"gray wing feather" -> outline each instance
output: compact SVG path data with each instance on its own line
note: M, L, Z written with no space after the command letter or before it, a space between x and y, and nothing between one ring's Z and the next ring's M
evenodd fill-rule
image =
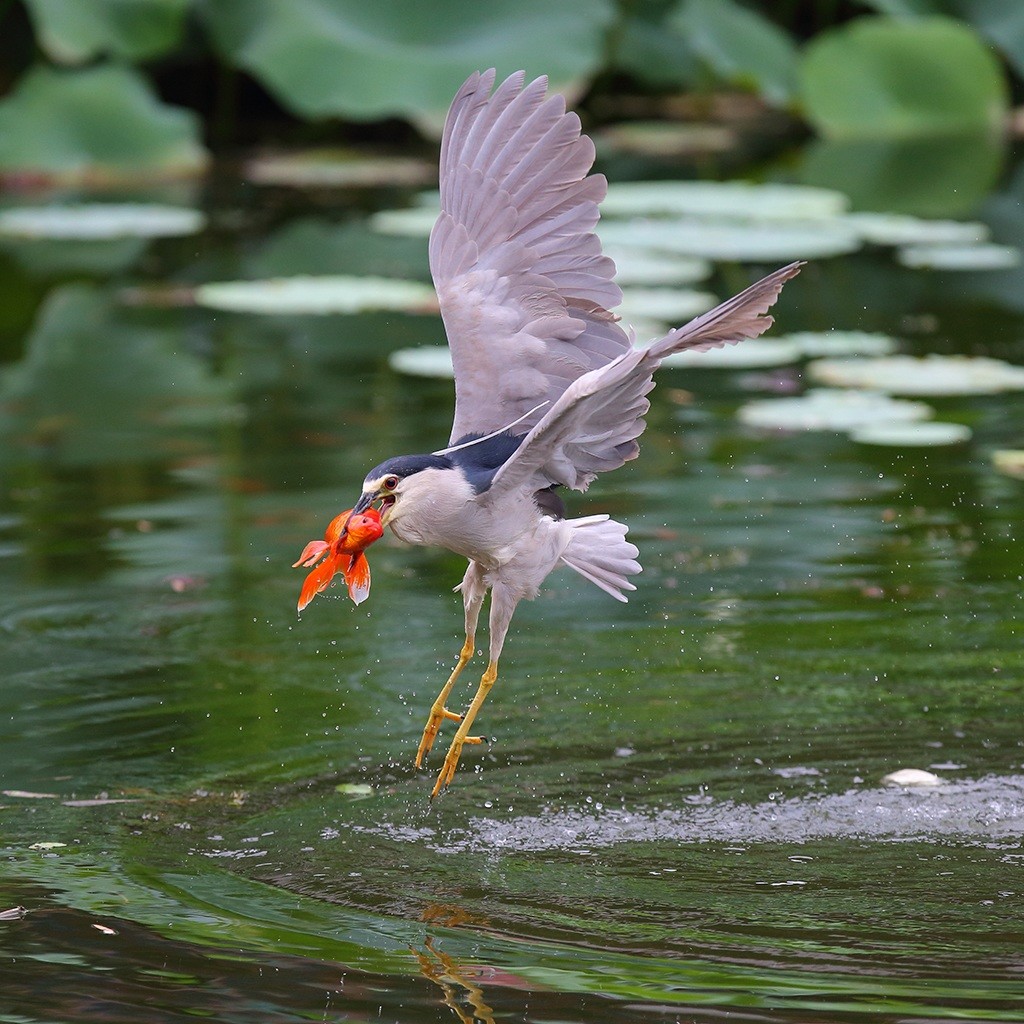
M581 135L578 116L566 112L562 96L546 97L546 78L525 85L522 72L509 77L492 92L494 70L468 78L453 101L443 133L440 162L441 211L430 238L430 264L451 349L456 381L456 409L451 438L497 430L545 402L548 409L573 381L624 354L631 342L608 311L621 301L621 292L613 281L614 263L603 255L593 230L607 185L602 175L588 175L595 155L592 141ZM521 421L525 431L535 427L543 412L537 411Z
M645 428L644 416L650 406L646 396L654 386L653 374L666 356L686 349L699 351L759 336L771 326L773 317L766 315L786 282L797 274L803 264L796 262L778 270L711 310L644 349L632 349L573 381L527 436L520 447L496 474L490 489L481 495L480 501L495 501L510 490L521 487L532 491L557 484L584 491L597 473L617 468L638 454L637 439Z

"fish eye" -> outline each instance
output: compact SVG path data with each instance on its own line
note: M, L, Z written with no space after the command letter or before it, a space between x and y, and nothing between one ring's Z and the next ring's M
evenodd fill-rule
M388 491L392 491L396 489L399 484L399 478L394 475L388 475L382 482L382 489Z

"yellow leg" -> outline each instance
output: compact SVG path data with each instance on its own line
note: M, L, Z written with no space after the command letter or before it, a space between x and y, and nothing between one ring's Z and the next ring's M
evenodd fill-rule
M453 687L464 667L473 656L475 649L474 635L468 634L454 669L432 706L428 720L423 732L415 759L415 767L420 768L424 758L429 752L438 734L442 722L446 719L461 722L462 716L447 709L445 705Z
M497 677L498 671L498 662L491 659L480 681L477 692L468 710L462 718L459 728L452 742L437 780L431 794L432 798L437 796L453 779L464 743L474 744L482 742L482 737L470 737L468 733L478 712Z

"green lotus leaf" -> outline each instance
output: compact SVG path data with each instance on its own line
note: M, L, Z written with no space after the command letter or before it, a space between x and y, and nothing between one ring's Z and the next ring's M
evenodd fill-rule
M987 45L968 25L942 16L903 21L879 17L864 17L818 35L808 44L800 68L801 92L806 116L822 135L835 139L898 138L963 134L984 129L999 131L1008 108L1008 89L1002 69Z
M167 52L180 41L190 0L25 0L39 43L50 58L60 63L79 64L99 56L110 55L136 60L146 59Z
M663 216L738 217L756 219L806 219L831 218L844 213L848 205L846 196L834 190L787 184L757 184L739 181L724 182L708 181L640 181L611 184L601 207L602 216Z
M781 105L787 103L796 91L795 71L798 55L796 44L780 26L757 12L731 0L687 0L668 21L668 26L677 30L686 38L690 47L717 75L728 83L753 86L770 104Z
M930 418L933 413L931 407L923 403L891 398L886 395L865 391L822 388L811 390L804 396L758 400L747 403L738 410L737 415L740 421L746 425L763 429L794 430L814 430L846 432L862 427L880 423L913 422Z
M935 421L905 423L883 423L866 424L850 432L851 439L859 443L887 447L939 447L964 443L972 437L972 430L963 424Z
M406 375L445 379L453 379L454 373L450 349L446 346L418 346L414 348L399 349L390 354L387 361L393 370Z
M64 182L93 183L195 174L205 166L208 157L199 140L199 124L194 114L162 104L143 77L132 69L116 65L104 65L81 70L59 70L39 65L28 72L0 105L0 173L32 173Z
M417 0L397 0L383 5L351 0L206 0L198 9L220 50L230 62L254 75L283 105L304 118L343 116L354 120L401 115L438 124L456 89L471 70L498 67L503 75L524 67L530 76L545 74L561 85L586 77L600 67L606 31L615 15L610 0L490 0L448 0L441 17L435 5Z
M603 242L613 246L641 247L705 259L765 262L825 258L855 251L862 245L855 232L837 219L827 220L788 221L779 223L729 220L680 219L669 219L625 221L611 220L600 223L598 233Z
M922 358L903 356L857 359L824 359L810 363L808 372L812 379L833 387L848 388L863 388L894 394L929 396L985 394L1024 389L1024 367L985 357L949 356L930 355Z
M199 232L205 224L205 216L198 210L152 204L111 204L93 203L11 208L0 212L0 235L33 239L47 238L54 239L99 240L132 237L138 238L182 236Z
M976 271L1013 269L1021 264L1021 250L1015 247L990 243L989 244L931 245L908 246L897 251L897 261L907 267L939 270Z
M420 282L372 277L304 276L264 280L219 282L200 285L195 292L196 303L216 309L272 315L295 314L347 314L383 310L436 314L437 304L433 288Z

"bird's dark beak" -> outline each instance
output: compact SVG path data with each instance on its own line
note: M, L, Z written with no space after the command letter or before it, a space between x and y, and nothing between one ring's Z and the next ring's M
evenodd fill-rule
M373 503L377 498L377 494L370 492L363 492L353 509L351 515L363 514Z

